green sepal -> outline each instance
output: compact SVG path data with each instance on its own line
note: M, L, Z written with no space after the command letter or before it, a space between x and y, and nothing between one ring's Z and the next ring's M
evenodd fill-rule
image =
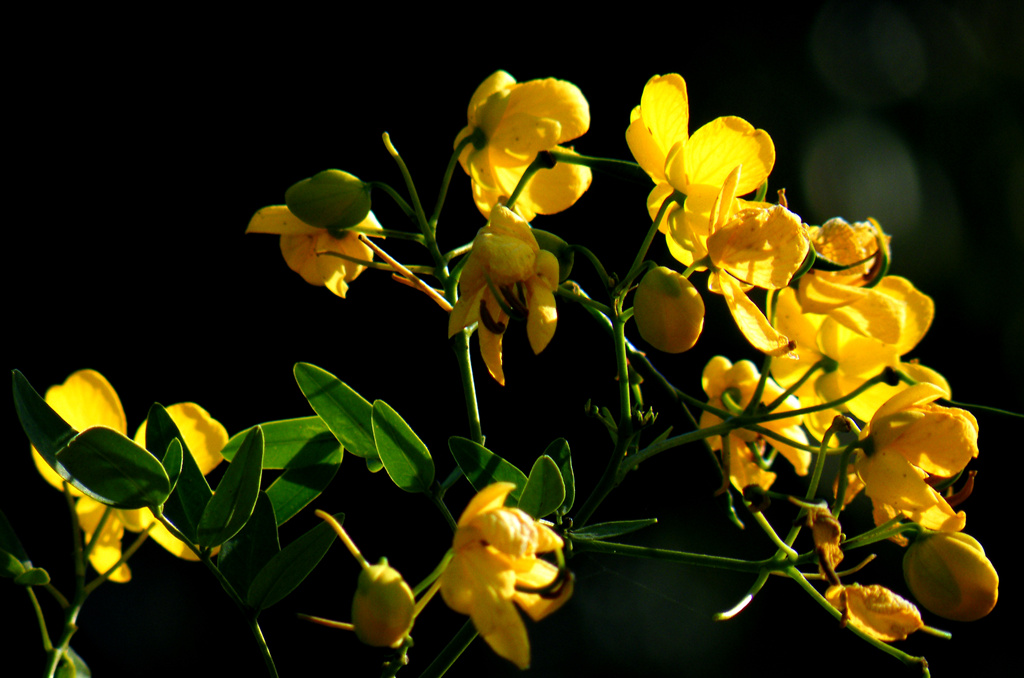
M562 515L566 514L573 506L575 497L574 478L569 445L565 438L558 438L548 445L543 454L552 458L558 466L564 486L565 496L563 501L557 512Z
M495 482L511 482L517 486L510 493L505 503L510 506L517 506L527 482L527 477L520 469L493 452L473 441L462 437L454 436L449 439L449 448L456 462L469 482L477 492Z
M285 191L285 202L290 212L303 222L315 227L330 229L335 236L337 231L356 226L365 219L371 208L371 185L363 182L350 173L335 169L327 169L294 184Z
M74 438L56 454L56 460L74 479L75 486L100 503L123 509L134 509L164 504L170 492L170 484L168 476L161 463L149 452L115 430L100 426L87 429Z
M64 479L76 485L70 475L56 460L56 454L64 448L78 433L55 412L35 390L19 370L12 370L12 385L15 408L22 427L30 441L50 467Z
M364 398L335 376L316 366L300 362L295 364L293 372L300 389L312 408L347 451L363 458L377 458L378 454L374 441L372 426L372 406Z
M388 474L399 488L412 493L426 492L434 480L435 468L428 449L407 423L385 402L378 400L372 404L371 424L376 448Z
M563 282L570 277L574 262L575 250L563 239L556 235L542 229L532 228L531 231L541 249L551 252L559 262L559 283Z
M546 455L541 455L534 463L519 501L518 507L534 518L541 518L550 514L561 506L565 498L565 486L558 466L552 458Z
M55 674L55 678L91 678L92 674L90 669L81 657L69 646L59 665Z
M258 611L268 608L281 600L297 587L312 571L329 549L337 535L327 522L321 521L321 523L305 533L271 558L255 577L246 594L246 601L250 608ZM343 523L345 516L342 512L334 515L339 524Z
M657 523L657 518L606 522L586 526L578 530L573 530L571 534L573 539L592 540L602 540L631 533Z
M264 443L262 429L257 425L247 435L202 514L197 527L197 543L205 550L222 544L240 531L252 514L260 488Z
M14 578L14 584L21 586L44 586L50 583L50 577L47 571L41 568L31 568Z
M0 547L0 577L7 578L15 578L27 571L25 566L21 560Z
M247 592L256 576L262 569L280 550L277 520L271 500L266 493L261 491L258 496L252 515L241 531L234 537L223 544L217 558L217 567L235 590L241 594Z

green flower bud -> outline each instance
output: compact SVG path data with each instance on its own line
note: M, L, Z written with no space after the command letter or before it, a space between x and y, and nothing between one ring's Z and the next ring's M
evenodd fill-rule
M568 243L556 235L544 230L533 228L531 231L537 241L540 249L549 251L554 254L559 263L559 282L563 282L569 278L574 262L574 251Z
M386 558L382 558L377 564L364 568L359 576L352 607L352 616L355 632L360 641L371 646L396 648L401 645L413 625L415 603L412 591L398 571L389 566Z
M353 227L363 221L367 216L371 207L370 186L349 173L334 169L330 169L298 182L291 186L285 193L286 206L298 219L314 227L341 230Z
M957 532L939 532L925 531L908 547L903 560L904 577L909 589L920 604L932 613L955 621L973 621L985 616L994 608L998 597L998 576L979 542L969 535Z
M690 281L677 272L665 267L657 267L647 272L641 281L634 296L634 317L641 337L655 348L668 353L680 353L688 350L694 346L702 331L705 309L702 298Z

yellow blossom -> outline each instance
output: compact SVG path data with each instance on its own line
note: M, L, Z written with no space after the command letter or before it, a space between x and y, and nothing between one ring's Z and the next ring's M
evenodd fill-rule
M923 382L898 393L880 407L860 436L867 448L859 452L854 467L875 507L884 506L929 529L948 531L958 531L964 528L966 518L963 511L955 512L948 502L925 481L927 477L951 478L963 470L972 457L977 457L978 424L973 415L962 409L939 406L932 401L949 396L943 389Z
M726 411L745 408L753 398L760 376L755 364L746 360L734 364L722 356L714 356L705 367L702 377L702 385L712 407ZM768 490L777 475L763 469L756 463L751 445L762 448L766 441L762 435L745 429L733 429L725 442L721 436L712 436L707 441L714 451L723 450L723 446L728 444L728 456L723 455L722 462L734 487L740 490L749 485L756 485ZM800 425L803 417L797 416L763 422L761 426L795 443L807 445L807 437ZM810 463L810 452L773 438L770 443L792 464L798 475L807 475ZM761 402L767 404L782 394L782 389L769 378L765 385ZM722 418L705 410L700 417L700 428L707 428L722 423ZM800 406L795 397L789 396L773 411L784 412L796 410Z
M505 71L497 71L486 79L473 94L468 109L468 124L455 139L456 148L467 136L474 139L458 156L462 167L471 178L474 199L483 216L488 217L495 205L505 202L514 191L526 169L542 151L549 151L584 134L590 125L589 105L578 88L571 83L550 78L519 83ZM579 165L559 162L554 168L538 170L515 202L515 210L529 222L537 214L553 214L566 209L576 202L591 184L590 168Z
M769 355L778 356L790 354L795 346L791 340L772 326L764 314L747 296L746 291L753 287L771 290L785 289L802 264L809 250L809 238L801 218L781 205L756 206L739 209L740 203L735 197L741 180L741 167L736 167L728 176L709 215L706 245L707 259L711 272L708 283L709 290L724 296L729 310L745 338L758 350Z
M524 670L530 664L529 641L524 624L514 605L521 607L535 622L559 608L572 595L571 579L546 595L522 590L543 588L557 583L558 569L547 561L537 558L536 554L561 548L563 541L552 530L519 509L503 507L506 497L514 488L514 484L501 482L485 487L470 502L458 522L453 544L454 555L440 579L441 594L447 605L456 611L470 616L478 632L497 654L508 659Z
M366 267L339 255L365 261L373 260L373 251L359 239L356 232L347 229L336 236L326 229L312 226L303 222L290 212L286 205L272 205L259 210L252 218L245 233L264 233L281 235L280 246L287 265L307 282L316 286L324 286L337 296L344 298L349 284L364 271ZM383 230L372 211L354 228L361 229Z
M728 176L738 166L743 166L742 179L735 188L734 195L744 195L758 188L770 174L775 161L775 149L770 136L739 117L720 117L698 129L693 135L689 135L688 95L684 79L679 74L655 75L645 85L640 103L631 113L626 139L633 156L655 183L646 203L653 220L664 202L677 191L686 196L685 209L672 205L660 227L674 256L687 266L705 255L701 250L708 234L705 229L709 212Z
M109 571L122 557L121 542L125 529L136 532L147 530L152 538L173 554L184 559L197 560L192 551L157 522L148 509L112 509L82 494L70 485L68 490L78 498L75 505L76 512L87 541L92 541L104 513L109 509L110 513L96 538L88 560L99 574ZM127 435L127 423L121 403L115 390L101 374L93 370L81 370L70 375L63 384L50 387L45 394L45 401L74 429L80 431L96 426L104 426ZM220 453L228 438L226 430L202 408L192 402L170 405L167 409L204 476L224 459ZM33 448L32 453L36 466L46 481L57 489L64 489L62 480ZM131 575L127 564L122 564L109 577L110 581L127 582ZM142 423L135 436L136 443L144 446L146 422Z
M502 337L510 319L509 310L526 319L529 342L535 354L539 353L547 346L556 329L557 317L554 294L558 284L559 266L557 258L550 252L540 249L528 223L506 207L497 205L487 225L478 232L459 282L460 297L449 317L448 337L477 322L481 354L489 372L500 384L504 385L502 362Z
M858 584L831 586L826 592L825 597L833 606L842 613L843 624L849 623L872 638L885 642L905 639L910 634L924 626L918 610L913 604L884 587L877 585L862 586Z
M998 598L998 575L980 543L972 537L961 532L936 532L925 530L908 548L902 561L905 581L918 602L931 612L955 621L974 621L987 615L994 607Z

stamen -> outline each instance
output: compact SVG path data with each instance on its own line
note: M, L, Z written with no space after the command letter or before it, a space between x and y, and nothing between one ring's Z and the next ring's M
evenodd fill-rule
M503 334L506 329L506 323L495 321L492 317L488 310L486 300L481 299L480 304L480 316L481 322L491 333L500 335Z

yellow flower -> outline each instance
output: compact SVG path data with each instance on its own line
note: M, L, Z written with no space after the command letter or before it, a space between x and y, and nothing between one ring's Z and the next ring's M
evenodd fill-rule
M524 624L513 603L518 604L533 620L538 621L559 608L572 594L571 580L550 594L530 593L519 588L544 588L555 583L559 573L554 565L535 556L561 547L563 543L559 536L521 510L504 507L505 498L516 487L510 483L495 483L481 490L470 502L458 522L453 544L454 555L440 579L441 593L447 605L457 612L470 615L478 632L497 654L510 660L523 670L529 666L530 656L529 642Z
M337 296L344 298L349 284L367 267L333 254L338 254L369 262L373 257L373 251L358 238L356 233L349 230L343 231L340 237L335 237L329 230L308 225L300 220L290 212L286 205L272 205L259 210L252 218L245 233L266 233L280 235L280 247L287 264L294 271L300 274L305 281L316 286L324 286ZM366 218L358 224L357 228L381 230L381 226L371 211Z
M898 393L880 407L860 436L867 448L859 453L854 465L866 492L876 507L883 506L929 529L947 531L958 531L964 528L966 518L963 511L955 512L944 498L924 481L929 477L950 478L963 470L972 457L977 457L978 424L974 416L964 410L936 405L933 401L949 395L935 385L922 383Z
M826 592L825 597L842 615L843 624L851 623L858 629L874 639L886 642L904 639L910 634L924 626L918 610L914 605L881 585L860 586L859 584L831 586Z
M646 273L637 288L634 298L634 317L639 332L644 339L657 349L670 353L685 352L694 346L702 331L705 312L703 300L691 282L680 274L666 267L654 267Z
M901 308L899 333L900 341L890 344L853 330L832 316L807 312L800 307L796 290L782 289L777 302L775 324L778 331L794 340L796 347L789 360L772 361L772 374L782 386L792 386L818 361L825 359L831 363L825 370L799 387L796 393L804 406L814 406L830 402L849 394L888 368L904 372L918 382L933 383L948 392L951 388L940 373L914 362L902 362L901 357L912 350L930 327L934 309L931 299L917 291L907 279L888 275L875 286L874 292L891 300L894 306ZM908 386L903 383L892 385L879 383L834 409L823 410L806 416L805 423L816 438L820 440L836 414L847 412L867 423L884 402Z
M73 428L80 431L96 426L105 426L127 436L127 423L121 403L114 389L101 374L93 370L81 370L72 374L63 384L49 387L44 400ZM125 529L140 533L148 528L151 537L176 556L190 560L197 559L186 545L171 535L163 525L157 522L148 509L112 509L90 553L89 561L97 572L106 573L121 559L121 542ZM226 430L202 408L193 403L180 403L167 407L168 413L174 421L203 474L209 473L223 458L220 453L228 438ZM82 494L76 489L69 486L71 493L78 497L75 508L87 541L91 541L102 516L108 507ZM57 489L64 489L62 480L32 447L34 463L46 481ZM127 565L123 564L109 576L111 581L127 582L131 575ZM146 422L142 422L134 441L144 447Z
M752 287L773 290L786 288L795 273L799 270L809 250L809 237L800 217L781 205L763 205L738 209L740 202L735 198L742 176L741 167L736 167L728 176L709 215L706 245L707 257L710 263L709 290L724 296L728 307L742 334L757 350L772 356L788 355L795 348L793 342L771 325L763 312L745 294Z
M716 408L728 411L731 407L724 402L728 399L732 407L742 409L748 405L755 392L760 376L755 364L746 360L733 364L723 356L714 356L705 367L702 377L702 386L709 397L708 404ZM768 490L777 475L763 469L756 463L751 445L762 447L766 441L762 435L745 429L734 429L728 436L729 454L722 462L734 487L742 491L747 485L756 485ZM800 425L803 417L797 416L764 422L762 426L796 443L807 444L807 437ZM798 475L807 475L810 463L810 452L771 438L770 443L792 464ZM765 384L761 402L767 404L782 394L782 389L770 379ZM700 417L700 428L707 428L722 423L722 418L706 411ZM800 403L790 395L774 412L785 412L797 409ZM714 451L723 450L724 441L721 436L712 436L707 440Z
M705 253L692 254L701 249L708 233L703 232L711 207L730 173L738 166L743 166L743 178L736 187L734 195L744 195L758 188L766 179L774 165L775 149L770 136L739 117L720 117L698 129L691 137L688 133L689 123L688 99L685 80L677 74L653 76L644 87L640 105L633 109L626 135L627 143L634 157L655 183L647 202L652 220L656 216L664 201L677 191L687 196L685 210L673 205L659 228L670 237L666 240L674 256L687 266Z
M504 385L502 362L502 337L510 318L509 311L526 318L529 342L536 355L547 346L555 331L557 320L554 293L558 285L559 267L557 258L550 252L540 249L528 223L504 206L500 205L493 210L489 223L478 232L459 282L460 296L449 317L448 336L452 336L464 328L479 322L478 333L482 357L490 373L500 384Z
M454 146L473 135L480 137L465 147L459 158L462 167L471 178L474 199L483 216L489 217L493 207L511 196L525 170L542 151L549 151L584 134L590 125L589 105L579 89L571 83L550 78L519 83L505 71L497 71L485 80L472 95L468 110L468 125L458 134ZM553 169L539 169L515 203L515 210L529 222L537 214L553 214L566 209L575 203L590 186L591 173L588 167L560 162Z
M960 621L974 621L987 615L994 607L998 598L998 575L980 543L972 537L961 532L941 532L923 531L904 554L903 567L905 581L916 599L928 610L945 618Z

